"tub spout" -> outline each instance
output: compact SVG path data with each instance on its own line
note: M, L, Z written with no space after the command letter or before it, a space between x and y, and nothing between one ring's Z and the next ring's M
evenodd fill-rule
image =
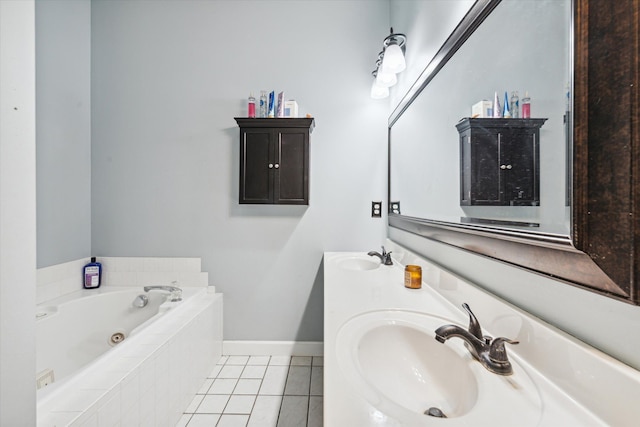
M156 291L165 291L170 293L170 302L177 302L182 300L182 289L176 286L155 285L157 286L146 286L143 288L145 292Z

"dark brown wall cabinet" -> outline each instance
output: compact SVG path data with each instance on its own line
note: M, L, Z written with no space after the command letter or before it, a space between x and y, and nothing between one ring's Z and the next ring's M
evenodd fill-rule
M309 150L310 136L315 124L313 118L234 118L240 128L240 181L239 204L280 204L309 205Z
M466 206L480 205L491 206L539 206L539 130L547 119L464 118L456 126L460 135L460 204Z

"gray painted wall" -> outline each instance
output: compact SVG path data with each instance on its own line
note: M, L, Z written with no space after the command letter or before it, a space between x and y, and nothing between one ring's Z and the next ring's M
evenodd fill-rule
M37 266L43 267L78 259L88 256L91 250L91 150L90 105L90 61L91 39L90 16L91 4L89 0L36 0L36 125L37 197Z
M389 27L388 1L93 1L92 8L92 252L99 256L201 256L211 283L225 294L224 335L227 340L322 340L323 293L322 262L323 251L376 249L385 239L385 220L370 218L370 201L384 199L386 192L386 123L389 102L370 100L371 71ZM312 113L317 123L311 138L311 201L308 207L238 205L239 132L233 117L246 115L246 97L263 89L281 91L298 101L301 114Z
M640 370L640 354L638 347L637 332L640 328L640 307L624 303L517 268L479 256L393 228L388 228L389 238L432 260L448 270L456 274L565 331ZM413 49L420 51L432 51L433 40L424 36L422 27L430 28L431 22L417 17L429 16L438 22L438 16L430 14L428 2L401 1L391 0L392 24L396 29L405 28ZM424 57L407 55L408 70L414 70L418 68L412 61L424 61ZM393 94L395 104L402 98L397 92ZM408 89L409 84L406 80L398 85Z

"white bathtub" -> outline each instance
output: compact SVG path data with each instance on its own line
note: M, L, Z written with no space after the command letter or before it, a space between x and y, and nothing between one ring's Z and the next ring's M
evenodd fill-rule
M221 354L222 330L222 296L210 288L184 288L182 302L168 302L165 293L148 292L149 302L146 307L138 308L132 304L136 296L144 293L142 288L106 287L97 290L82 290L39 306L36 311L36 345L37 372L41 383L52 382L38 390L38 426L129 425L174 426ZM126 338L114 346L110 339L115 334L121 334ZM53 371L53 382L46 376Z

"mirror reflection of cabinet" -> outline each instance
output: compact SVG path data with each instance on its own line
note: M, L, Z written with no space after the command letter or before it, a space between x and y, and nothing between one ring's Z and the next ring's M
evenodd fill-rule
M464 206L538 206L540 202L539 185L539 131L546 119L465 118L464 118L456 126L460 135L460 204Z

